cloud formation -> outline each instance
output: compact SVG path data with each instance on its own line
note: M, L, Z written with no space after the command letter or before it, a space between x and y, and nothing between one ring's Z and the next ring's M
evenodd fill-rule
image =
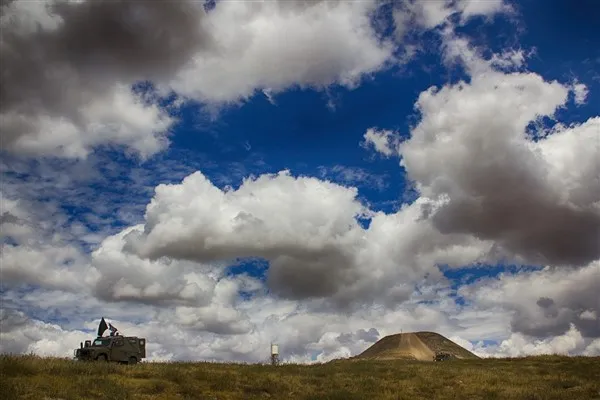
M0 353L7 353L19 354L28 353L34 353L41 356L58 356L67 357L73 354L73 349L79 347L79 343L89 338L83 331L68 331L55 324L44 323L43 321L29 319L24 313L3 308L0 311L0 324L2 327L0 334Z
M80 290L86 287L87 258L81 249L69 240L61 231L61 215L51 205L34 202L23 201L5 196L3 192L0 192L0 229L0 261L3 285L38 285L45 288L68 290Z
M507 10L502 1L465 1L409 2L393 11L399 38L416 26L441 33L444 63L463 66L470 80L424 90L415 103L421 118L404 141L398 133L375 127L366 131L362 145L388 157L398 155L420 198L389 213L372 211L351 184L388 184L363 169L338 166L319 170L321 178L293 175L289 171L248 177L236 188L218 188L224 176L209 179L208 164L155 166L103 165L104 184L127 195L117 201L70 187L89 183L79 165L53 169L46 163L12 176L0 194L2 293L0 350L67 356L97 326L99 315L105 315L124 332L148 337L149 360L185 359L265 361L272 341L280 344L285 361L316 362L357 354L383 336L401 331L435 330L483 356L553 353L600 355L598 234L599 197L597 132L600 128L598 116L577 124L546 127L545 121L570 102L583 107L589 93L585 85L551 82L524 70L525 52L508 50L485 59L451 28L475 17L489 17ZM11 80L1 93L4 141L11 151L82 158L96 146L119 143L147 157L165 147L172 118L155 97L176 90L176 95L214 105L235 102L263 89L271 97L291 86L323 88L336 83L353 89L363 78L388 66L398 48L378 35L371 17L378 7L375 2L219 2L207 12L196 2L183 2L165 10L166 3L112 2L71 2L2 2L2 55L12 76L37 75L19 93ZM503 261L548 264L544 269L460 282L447 279L439 266L455 268ZM132 92L130 84L141 79L152 79L158 93L148 94L143 85ZM269 262L262 277L244 264L256 258ZM78 216L61 209L86 204L87 210ZM157 185L144 215L142 209L157 180L178 183ZM27 68L12 50L21 44ZM57 201L29 201L40 193ZM156 21L173 29L156 32Z
M116 235L106 238L92 254L92 264L96 277L94 284L94 292L98 298L108 301L133 301L166 305L171 304L175 305L180 304L200 307L209 305L212 299L217 281L210 278L211 266L193 265L194 269L182 262L166 260L159 260L155 261L145 260L122 251L124 242L122 237L139 227L131 227Z
M433 87L421 93L416 103L421 119L407 140L401 141L387 133L375 137L370 130L364 137L372 142L378 137L379 151L388 156L392 150L381 143L399 143L395 149L408 176L422 196L443 203L430 218L441 233L460 233L495 242L500 251L509 253L526 263L571 266L583 266L600 257L600 181L597 161L600 149L596 136L600 125L600 118L594 117L585 122L568 126L557 124L551 128L532 129L532 124L546 117L552 118L557 109L565 105L571 88L556 81L548 82L535 73L523 72L504 73L492 65L498 59L484 60L464 39L450 36L446 45L447 55L464 63L471 75L470 83L463 81L439 88ZM521 63L518 58L511 63Z
M332 296L339 288L359 279L349 248L359 244L361 230L355 218L367 211L356 199L357 191L313 178L296 178L285 172L246 180L237 190L223 191L214 186L205 176L198 172L185 178L180 185L162 185L156 188L156 195L148 206L143 230L133 231L125 236L125 251L134 251L141 256L153 259L164 257L201 262L232 261L237 258L260 257L270 259L269 280L275 292L288 297Z
M184 258L205 261L226 257L233 253L243 256L270 256L269 251L282 252L297 246L308 251L323 252L328 245L333 245L358 227L355 218L366 211L356 199L357 190L312 178L294 178L287 170L275 175L263 175L255 179L248 179L236 190L223 191L215 186L201 173L197 172L187 177L179 185L158 185L155 196L147 207L143 247L138 248L139 253L152 258L165 255L176 258ZM174 206L180 203L183 207Z
M369 75L382 69L392 60L394 48L392 41L380 39L370 19L378 6L376 1L368 0L359 2L324 1L220 2L208 15L208 22L216 42L217 51L196 57L173 82L173 88L184 96L212 102L230 102L249 97L257 90L266 89L270 97L292 86L309 87L321 89L333 84L355 87L365 75ZM285 41L280 35L285 31Z
M125 243L123 250L155 261L162 257L199 262L230 262L239 258L259 257L270 261L266 279L273 293L289 299L327 298L340 307L378 299L392 303L408 299L418 281L439 279L440 273L435 264L439 262L455 265L485 260L491 244L460 234L442 235L432 227L425 214L431 211L420 202L403 208L395 214L373 213L356 199L357 190L314 178L292 176L287 170L275 175L265 175L245 180L237 190L217 189L200 171L188 176L179 185L160 185L147 208L143 228L133 230L123 236ZM359 223L359 218L370 218L370 226L365 230Z
M510 333L510 310L501 308L495 309L485 305L459 305L440 293L425 304L422 297L416 296L409 302L391 309L368 308L346 315L335 312L311 311L297 302L276 300L265 295L249 300L237 300L225 308L214 310L212 318L205 314L210 310L185 307L172 311L122 303L115 307L104 304L99 309L85 296L74 295L66 296L61 300L51 293L34 293L30 302L38 302L42 299L52 299L52 304L45 314L57 307L72 320L66 325L48 324L14 311L2 310L1 351L34 352L68 357L80 341L90 337L81 329L95 330L99 318L90 319L90 310L110 314L109 320L124 333L148 338L149 360L210 360L267 362L270 342L279 343L283 359L293 362L319 362L357 354L369 347L374 341L386 335L404 331L430 330L434 324L437 331L482 356L509 356L558 352L577 354L599 355L598 339L585 338L573 325L565 334L543 338L536 338L520 333ZM481 338L497 341L497 344L482 344ZM45 327L40 333L39 326ZM226 289L224 293L234 293ZM236 297L226 296L221 299Z
M91 1L74 2L63 1L15 1L2 6L3 14L0 20L2 69L0 88L3 148L27 154L61 155L67 157L85 157L93 146L110 143L127 146L146 157L166 147L166 134L173 121L166 111L157 105L154 100L132 92L129 85L142 80L161 80L171 75L205 43L207 34L202 31L202 9L192 2L183 1L174 6L165 2ZM157 30L156 25L164 25L163 30Z
M549 354L570 355L598 356L600 353L600 340L586 341L572 324L568 331L564 334L542 339L534 339L518 333L514 333L509 337L497 345L491 346L484 348L480 346L466 346L482 357L520 357L534 355L545 355Z
M201 2L181 1L175 6L167 2L38 0L2 2L0 50L2 59L0 89L2 149L20 154L86 158L94 148L105 146L121 146L145 159L168 147L171 131L177 122L174 111L185 100L199 101L210 107L218 107L251 97L258 91L268 92L271 100L279 93L293 87L325 89L332 85L354 88L366 77L410 58L411 49L382 36L373 20L381 5L375 0L355 2L295 1L241 2L218 2L210 7ZM466 0L452 4L445 2L410 3L407 7L396 9L395 15L404 18L403 30L416 25L432 30L454 13L466 20L474 16L489 16L506 11L501 1L487 1L484 5ZM280 40L283 31L287 40Z
M540 116L551 114L565 100L567 89L555 83L546 83L533 74L474 77L470 85L461 84L422 94L417 104L424 118L412 132L411 139L401 145L402 162L410 178L416 180L419 192L433 198L447 198L446 203L433 218L440 232L470 233L484 240L493 240L531 263L562 265L582 265L599 257L600 218L598 182L591 173L596 167L595 157L600 154L592 139L600 126L600 119L593 119L583 124L563 129L536 143L527 138L525 131L528 123ZM545 154L567 151L571 153L568 162L573 169L568 170L555 159L545 158ZM587 141L589 146L579 146L581 140ZM583 179L570 179L573 174Z
M512 313L511 326L513 332L540 338L566 334L572 326L584 337L600 338L600 295L597 290L600 285L600 261L595 261L582 268L574 271L547 268L543 270L511 276L504 276L497 280L486 279L469 287L462 288L460 292L465 298L482 307L493 307L500 306Z
M379 71L392 58L392 43L380 41L370 22L370 15L376 7L375 1L347 2L219 2L207 13L202 2L181 1L174 5L169 2L109 1L19 0L2 4L0 51L2 59L0 89L2 149L29 155L55 155L71 158L85 158L96 147L107 145L123 146L144 159L168 147L170 130L177 121L170 111L184 99L220 104L252 96L256 90L266 89L275 94L295 85L323 88L335 83L351 87L357 85L364 75ZM179 100L165 108L160 103L174 91ZM155 92L142 85L132 91L132 85L149 81L154 85ZM280 39L283 31L287 33L285 42Z
M426 1L412 0L397 2L393 11L393 16L396 36L402 41L404 35L413 30L420 32L434 29L449 25L455 26L463 25L473 19L479 17L490 19L497 15L502 14L506 15L513 13L513 9L508 3L503 0L487 0L483 1L475 0L430 0Z
M372 146L375 151L387 157L397 154L397 147L400 141L397 133L387 130L378 130L374 128L369 128L364 135L364 141L360 144L367 149Z

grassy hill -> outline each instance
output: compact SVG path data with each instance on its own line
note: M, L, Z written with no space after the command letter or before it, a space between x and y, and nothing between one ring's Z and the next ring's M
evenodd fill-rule
M19 399L82 399L299 399L303 400L316 399L390 399L471 399L520 399L543 400L566 399L600 399L600 358L544 356L519 359L477 359L430 363L411 361L342 360L318 365L285 365L279 366L202 363L142 363L132 366L107 363L84 363L67 360L26 356L0 356L1 397L6 400Z
M385 360L398 359L428 361L432 361L436 353L441 352L448 353L459 359L477 359L478 357L450 340L439 334L432 332L412 332L386 336L378 341L362 353L355 357L355 359L374 359Z

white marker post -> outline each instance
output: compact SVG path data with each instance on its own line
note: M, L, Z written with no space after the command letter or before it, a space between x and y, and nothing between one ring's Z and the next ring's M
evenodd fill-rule
M279 361L279 352L278 345L276 344L271 344L271 363L273 366L278 365Z

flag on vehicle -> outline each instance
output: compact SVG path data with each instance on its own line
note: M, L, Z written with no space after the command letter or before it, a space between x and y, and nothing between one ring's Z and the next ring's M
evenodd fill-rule
M97 337L101 337L108 327L103 317L102 318L98 328Z
M110 336L114 336L114 335L119 332L118 331L116 327L115 327L110 323L109 322L109 326L110 332L111 330Z

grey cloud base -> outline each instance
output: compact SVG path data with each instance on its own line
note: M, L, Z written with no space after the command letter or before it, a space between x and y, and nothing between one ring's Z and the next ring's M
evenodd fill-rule
M102 143L111 142L132 147L145 157L166 145L164 134L171 122L169 116L154 106L153 100L148 104L131 92L130 85L138 81L152 80L162 82L169 79L201 48L210 47L210 35L203 28L203 9L193 2L181 1L176 4L160 1L149 2L109 1L43 1L35 2L17 1L2 5L1 36L0 112L2 116L2 148L27 153L55 154L70 157L84 157L92 146ZM123 101L133 115L124 115L115 106L115 97ZM150 124L144 122L145 117L150 120Z

